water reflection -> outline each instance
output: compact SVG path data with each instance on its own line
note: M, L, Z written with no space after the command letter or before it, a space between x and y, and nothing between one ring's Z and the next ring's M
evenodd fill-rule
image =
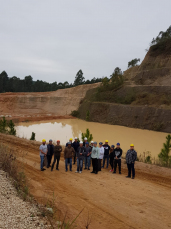
M86 128L89 128L91 133L92 133L94 138L93 140L105 142L105 139L109 140L109 144L115 144L119 141L123 150L126 151L129 147L130 143L134 143L135 147L139 154L145 151L150 151L152 156L156 158L161 149L167 133L164 133L152 131L137 129L120 126L111 125L91 122L87 122L82 120L76 119L60 119L53 121L41 121L20 123L17 127L17 136L22 137L29 139L32 132L36 132L36 140L40 141L44 138L48 141L51 137L55 141L59 138L63 146L67 142L70 137L74 138L76 136L81 138L81 133L85 132Z

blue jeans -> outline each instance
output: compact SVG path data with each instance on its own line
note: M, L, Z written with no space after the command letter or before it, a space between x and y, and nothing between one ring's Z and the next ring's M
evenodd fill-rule
M87 168L87 165L89 170L91 160L91 156L88 156L87 158L87 156L84 158L85 168Z
M65 161L65 168L67 172L68 170L68 164L70 164L70 171L72 171L72 158L66 158Z
M43 169L43 166L44 156L40 156L40 169Z
M82 171L83 164L83 160L79 158L77 158L77 169L78 173L80 171Z
M103 160L103 167L104 169L106 158L107 160L107 164L106 168L108 168L109 164L109 155L104 155Z

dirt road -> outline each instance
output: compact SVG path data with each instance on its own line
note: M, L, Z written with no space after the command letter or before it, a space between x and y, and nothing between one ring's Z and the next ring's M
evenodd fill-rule
M78 229L85 228L86 221L88 216L92 217L91 222L90 229L107 229L120 228L124 229L131 228L140 228L159 229L171 228L171 169L162 168L137 162L136 165L136 179L134 180L125 178L126 172L126 165L122 161L122 175L109 173L109 170L105 169L97 175L96 175L84 170L82 174L75 174L76 166L73 166L73 172L65 172L63 159L61 159L60 164L59 171L54 170L52 173L48 168L43 172L39 171L39 154L38 149L39 143L17 138L12 136L7 136L0 133L0 143L7 145L13 148L17 154L17 158L24 163L24 169L27 176L30 180L30 186L31 192L39 202L46 198L44 197L55 195L56 197L56 204L63 214L67 213L68 216L73 219L83 209L84 209L77 221Z

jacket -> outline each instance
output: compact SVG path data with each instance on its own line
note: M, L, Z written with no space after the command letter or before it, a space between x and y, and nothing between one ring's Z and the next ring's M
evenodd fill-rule
M74 147L74 149L76 153L79 146L79 142L77 141L76 143L75 140L72 144L73 149Z
M70 147L65 147L64 154L64 159L71 158L75 155L75 151L73 147L68 148Z
M99 147L93 147L92 150L91 158L95 158L99 159Z
M92 150L90 146L86 147L85 146L85 150L86 152L85 157L89 157L91 155L88 155Z
M53 144L50 146L50 144L47 145L47 151L48 149L47 154L48 155L53 155L54 153L54 145ZM52 152L50 152L50 148L52 146Z
M120 148L115 148L113 152L114 156L114 160L116 156L118 159L121 159L122 153L122 149Z
M103 159L104 155L104 150L103 146L99 148L99 159Z
M62 146L61 145L57 145L55 146L54 147L54 156L60 157L62 150Z
M103 145L104 149L104 155L109 155L110 147L109 145L104 145L106 144Z
M137 159L137 152L133 149L134 150L129 149L127 152L126 157L126 163L129 164L134 163Z
M76 157L79 159L82 159L83 161L85 154L86 156L86 151L84 146L80 147L79 146L76 153ZM82 154L82 155L81 156L81 154Z

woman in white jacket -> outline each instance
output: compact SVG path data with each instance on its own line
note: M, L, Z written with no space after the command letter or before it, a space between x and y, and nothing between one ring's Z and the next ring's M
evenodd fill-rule
M103 144L101 141L99 144L99 153L98 166L98 171L101 171L101 163L104 156L104 149Z

